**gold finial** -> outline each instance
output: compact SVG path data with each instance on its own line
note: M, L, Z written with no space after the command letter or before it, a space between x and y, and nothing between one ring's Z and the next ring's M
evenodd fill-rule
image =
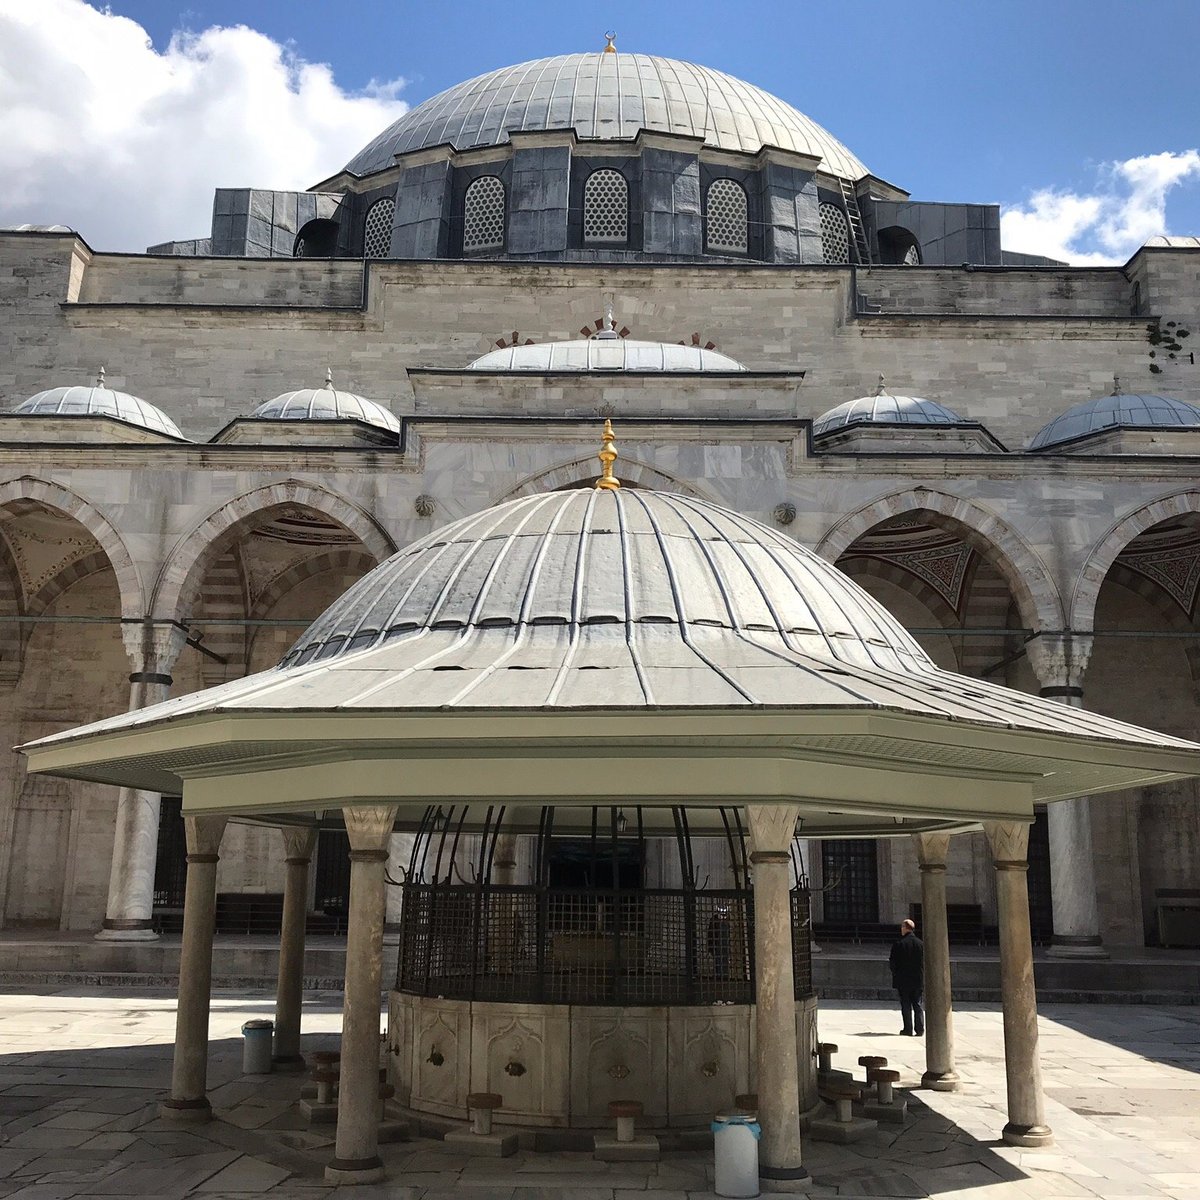
M613 465L619 455L614 444L614 434L611 419L606 418L603 433L602 447L597 456L602 464L602 474L596 485L596 489L611 490L618 490L621 486L620 482L613 474Z
M616 34L613 30L605 33L606 43L603 53L616 53L615 40Z
M1113 382L1113 390L1111 394L1114 396L1122 395L1121 383L1119 375L1114 373Z
M105 380L106 374L105 366L100 366L98 372L95 384L95 388L105 388L106 386Z
M879 396L887 394L884 375L881 372L878 377L877 389L874 395Z

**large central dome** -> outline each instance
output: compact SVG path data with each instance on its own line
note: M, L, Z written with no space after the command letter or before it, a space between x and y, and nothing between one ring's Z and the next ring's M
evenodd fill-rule
M448 143L459 150L504 143L510 131L573 130L580 139L633 139L641 130L701 137L711 146L752 154L769 145L821 158L826 172L855 181L870 173L861 161L824 129L784 101L759 88L721 72L677 60L648 55L600 52L549 57L504 68L461 83L418 105L386 129L347 164L346 171L362 176L391 166L395 155Z

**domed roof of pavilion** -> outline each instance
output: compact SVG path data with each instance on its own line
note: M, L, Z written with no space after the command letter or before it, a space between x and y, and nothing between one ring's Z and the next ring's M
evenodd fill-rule
M1119 380L1115 380L1113 394L1075 404L1051 420L1030 440L1029 449L1033 450L1066 443L1087 435L1111 429L1175 429L1200 426L1200 408L1179 400L1155 394L1128 394L1121 391Z
M30 416L103 416L182 440L188 440L171 418L155 406L137 397L108 388L104 382L104 371L102 367L95 385L58 387L40 392L22 402L13 411L13 415Z
M697 346L635 340L602 333L589 338L513 346L492 351L473 361L467 369L480 371L549 372L561 371L694 372L745 372L745 366L736 360L717 351Z
M632 140L642 130L701 138L712 147L755 154L767 145L821 158L824 171L854 181L870 173L861 161L830 133L788 103L755 86L718 71L682 61L643 54L601 51L538 59L493 71L456 85L409 110L352 158L344 169L360 177L392 166L395 155L447 143L459 150L507 143L509 131L573 130L579 139Z
M331 371L327 373L324 387L297 390L281 394L259 406L250 414L253 419L276 420L356 420L396 433L400 431L400 422L392 412L380 404L355 394L334 389Z
M964 424L964 418L939 402L917 397L892 395L886 391L882 375L876 393L839 404L818 417L813 424L812 435L817 436L859 424L940 425Z

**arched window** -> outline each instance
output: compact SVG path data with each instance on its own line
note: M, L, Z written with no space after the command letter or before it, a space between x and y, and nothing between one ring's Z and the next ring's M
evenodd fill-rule
M748 204L746 192L736 181L727 178L715 179L708 188L706 200L706 244L709 251L748 253Z
M890 226L878 230L877 237L880 262L884 264L897 265L921 265L920 248L915 236L910 230L900 226Z
M395 199L385 197L374 202L368 210L364 225L364 247L363 252L365 258L387 258L390 252L392 225L395 209Z
M505 225L505 189L502 181L497 176L482 176L473 181L466 190L464 201L463 226L463 254L502 249L504 245Z
M846 263L850 261L849 227L845 213L838 205L823 201L819 206L819 214L822 242L823 259L827 263Z
M293 256L297 258L329 258L335 255L338 232L338 223L332 220L323 218L317 218L306 223L300 230L294 243Z
M628 185L623 175L616 170L605 168L593 172L587 179L584 189L583 216L583 239L585 243L625 244L628 239Z

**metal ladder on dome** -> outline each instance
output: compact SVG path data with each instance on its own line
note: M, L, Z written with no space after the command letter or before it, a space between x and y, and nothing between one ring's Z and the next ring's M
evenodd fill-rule
M858 202L856 188L850 181L839 177L839 183L849 225L852 245L859 265L871 265L870 247Z

